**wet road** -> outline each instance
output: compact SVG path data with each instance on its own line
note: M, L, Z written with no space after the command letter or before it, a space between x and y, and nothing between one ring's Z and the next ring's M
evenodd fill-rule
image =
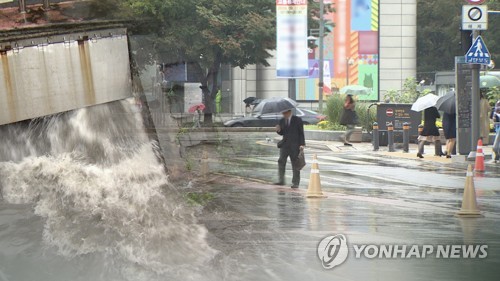
M242 183L228 182L212 188L216 198L213 206L218 216L209 215L201 220L210 231L214 248L220 248L219 243L224 243L226 249L238 249L239 253L234 256L240 266L249 269L239 276L243 281L258 277L265 280L497 280L500 273L500 176L498 169L491 169L484 175L475 179L479 206L486 218L476 219L461 219L454 216L461 204L465 178L465 168L460 165L447 165L431 162L383 157L375 153L355 151L333 152L311 149L306 152L308 159L314 154L318 154L323 191L329 197L325 199L306 199L304 193L308 183L308 166L304 171L300 191L293 191L287 187L282 188L265 184L276 180L276 149L244 146L248 153L235 153L239 156L225 159L218 168L220 172L241 177ZM422 259L358 259L354 257L353 244L444 245L488 245L488 257L484 259L438 259L433 256ZM324 270L316 254L318 242L324 237L333 234L346 234L350 253L346 262L333 270ZM292 180L287 172L287 181Z
M388 199L397 204L417 204L429 208L454 210L460 207L465 182L466 166L462 164L445 164L429 161L424 161L413 159L390 158L374 152L367 152L354 149L347 149L342 152L337 152L308 148L306 152L306 161L311 162L313 154L317 154L319 163L323 191L374 198L378 200ZM225 159L218 171L251 179L257 179L269 182L277 181L277 149L272 145L267 145L259 150L253 150L247 155L241 155ZM481 210L490 215L500 217L500 164L497 168L489 166L485 174L478 174L475 178L475 185ZM310 164L302 172L301 188L308 189ZM288 162L286 177L287 183L291 183L291 166Z

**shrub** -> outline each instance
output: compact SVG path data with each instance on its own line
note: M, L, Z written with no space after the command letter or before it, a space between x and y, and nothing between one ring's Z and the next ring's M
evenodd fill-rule
M329 123L328 126L329 128L337 130L342 130L346 127L339 125L341 114L342 116L345 95L333 95L329 97L326 103L325 115L327 115ZM356 105L356 112L358 116L358 125L369 131L371 130L373 122L375 122L376 118L376 112L375 108L368 110L370 104L365 102L358 102Z

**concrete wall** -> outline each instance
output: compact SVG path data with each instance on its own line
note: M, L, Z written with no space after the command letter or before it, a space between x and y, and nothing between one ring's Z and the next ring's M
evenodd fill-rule
M79 42L73 39L84 37L80 35L70 34L61 35L56 38L41 38L31 39L27 42L18 42L2 43L3 50L0 55L0 125L44 116L102 103L123 99L132 96L128 45L125 28L116 30L102 30L95 33L89 32L90 40ZM108 34L122 34L119 36L112 36ZM103 34L102 37L95 34Z
M416 52L417 34L416 28L417 20L417 0L380 0L380 18L379 22L380 36L380 95L382 99L385 92L389 90L400 90L407 77L416 77L417 51Z

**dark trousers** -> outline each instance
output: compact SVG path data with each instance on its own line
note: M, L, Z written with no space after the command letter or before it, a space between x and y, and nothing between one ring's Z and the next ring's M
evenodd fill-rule
M292 164L293 174L292 184L295 186L299 186L300 182L300 171L295 168L294 165L295 161L298 157L298 149L296 153L291 150L292 149L286 148L281 148L280 151L280 156L278 161L279 173L279 182L281 183L285 183L285 172L286 168L287 158L291 157L290 158Z

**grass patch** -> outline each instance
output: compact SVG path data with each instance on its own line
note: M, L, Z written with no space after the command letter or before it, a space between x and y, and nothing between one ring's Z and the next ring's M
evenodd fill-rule
M204 206L206 205L216 197L211 193L209 192L194 193L196 192L190 192L185 195L188 204L195 206Z

